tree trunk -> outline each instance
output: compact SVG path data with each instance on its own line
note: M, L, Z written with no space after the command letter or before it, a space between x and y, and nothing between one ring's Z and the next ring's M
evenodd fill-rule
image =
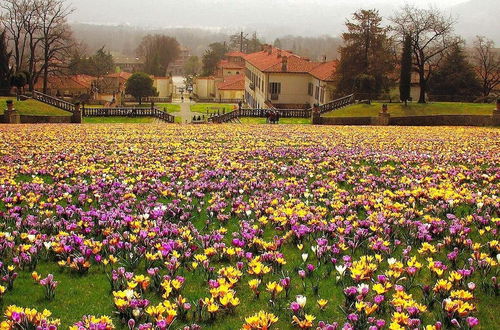
M425 77L425 71L424 67L419 67L419 80L420 92L419 99L418 103L426 103L426 95L427 85L427 81Z
M46 94L47 94L48 82L48 68L49 67L45 66L43 74L43 93Z

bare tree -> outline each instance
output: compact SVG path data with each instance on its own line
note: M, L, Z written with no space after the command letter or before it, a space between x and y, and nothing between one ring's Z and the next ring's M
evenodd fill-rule
M67 17L74 11L70 7L66 6L64 1L60 0L41 0L42 6L39 7L40 27L40 34L42 58L41 70L37 74L41 74L43 79L43 92L46 93L49 74L53 72L57 72L63 67L66 60L69 56L69 52L74 44L70 27L67 23Z
M23 65L24 55L26 44L26 36L24 30L24 18L29 7L26 0L4 0L0 2L1 16L1 23L7 33L7 37L12 44L13 50L13 55L15 64L14 68L17 73L24 69Z
M33 90L36 83L42 74L44 82L44 90L46 92L48 76L54 69L59 68L64 61L66 53L72 45L71 36L71 30L67 23L67 17L73 11L65 4L65 0L3 0L0 4L2 12L2 24L8 33L14 51L15 69L18 72L23 70L27 71L29 89Z
M482 84L482 88L483 96L489 96L491 92L495 90L500 83L500 55L493 50L495 46L493 41L488 39L483 36L477 36L474 44L472 60Z
M436 8L422 9L410 5L406 5L391 18L393 25L393 29L401 39L406 35L411 37L413 56L413 64L419 75L419 82L420 90L419 103L425 103L427 87L433 68L437 66L444 53L451 47L458 44L460 40L452 34L455 21L452 17L448 17L444 15Z
M29 90L33 92L37 77L36 72L38 63L40 59L39 55L39 45L41 41L40 35L41 21L39 15L39 11L43 10L41 7L41 1L33 0L31 1L27 0L27 8L24 15L23 26L28 50L28 65L27 69L28 73L28 82Z

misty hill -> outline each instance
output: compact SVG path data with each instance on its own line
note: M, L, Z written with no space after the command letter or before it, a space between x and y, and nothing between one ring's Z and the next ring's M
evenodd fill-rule
M71 25L76 39L81 41L87 46L86 50L89 54L104 46L106 49L129 56L135 56L137 47L145 35L155 33L168 35L174 37L184 46L188 48L193 55L202 55L210 43L229 41L229 33L198 28L177 28L149 29L127 26L113 26L76 23ZM338 38L328 36L310 37L304 37L289 35L279 37L280 47L290 50L298 54L318 60L325 56L329 59L333 59L337 58L337 50L342 41ZM265 38L259 35L263 43L274 43L274 39ZM251 37L251 30L247 33Z
M458 22L456 28L457 33L467 39L473 38L477 35L483 35L495 41L498 47L500 44L500 23L498 17L498 13L500 13L500 1L496 0L471 0L465 3L457 5L451 8L452 14L457 16Z

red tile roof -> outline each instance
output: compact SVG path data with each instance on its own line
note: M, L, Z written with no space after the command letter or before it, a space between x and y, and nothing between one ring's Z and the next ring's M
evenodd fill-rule
M244 90L245 86L245 78L243 74L238 74L240 75L236 75L226 76L223 81L222 81L217 84L217 88L220 90Z
M322 63L321 63L311 70L310 73L314 77L323 81L333 81L336 71L338 64L338 60L333 60L335 61L330 61Z
M218 63L218 67L222 69L243 69L245 68L244 64L240 63L237 63L226 60L222 60Z
M317 78L326 81L331 81L335 74L338 63L337 61L322 62L315 62L311 61L307 58L301 57L290 51L283 50L270 46L266 46L266 48L262 51L246 55L245 60L258 69L263 72L276 73L308 73ZM284 66L283 61L286 61L286 70L282 70Z
M283 56L292 57L299 57L291 52L283 51L273 47L270 54L267 49L259 52L248 54L246 55L245 60L255 67L261 71L266 72L268 69L278 65L281 65Z
M91 76L85 75L71 75L67 76L50 76L48 79L48 89L91 89L92 82L96 80L96 78ZM43 89L43 80L39 79L35 85L35 89Z
M132 75L131 73L122 71L123 72L109 74L105 77L112 78L119 78L124 80L128 80Z

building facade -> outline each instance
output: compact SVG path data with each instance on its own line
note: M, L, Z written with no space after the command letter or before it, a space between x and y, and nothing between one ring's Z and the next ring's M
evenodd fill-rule
M257 108L307 108L315 104L323 104L328 102L332 99L333 91L333 81L338 61L330 61L314 62L290 52L266 44L262 51L250 54L245 57L245 100L250 107Z

